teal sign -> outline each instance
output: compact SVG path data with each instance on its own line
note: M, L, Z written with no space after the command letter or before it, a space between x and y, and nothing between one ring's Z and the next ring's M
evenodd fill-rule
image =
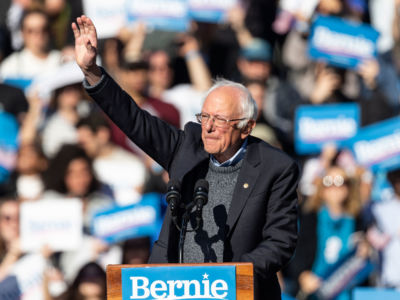
M186 266L174 267L155 267L133 268L125 268L121 269L122 283L122 300L142 299L144 300L165 299L203 299L213 299L236 300L236 266Z

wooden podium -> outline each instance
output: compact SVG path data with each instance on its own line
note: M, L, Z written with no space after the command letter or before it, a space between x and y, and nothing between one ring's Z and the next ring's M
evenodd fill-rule
M241 300L254 300L253 271L253 267L252 263L206 263L202 264L150 264L132 265L128 264L108 265L106 270L107 278L107 300L122 300L121 269L126 268L166 267L193 266L236 266L236 299Z

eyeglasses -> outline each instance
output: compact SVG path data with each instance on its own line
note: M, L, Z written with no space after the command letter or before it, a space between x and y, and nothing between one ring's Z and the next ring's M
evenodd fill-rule
M339 175L334 176L326 175L328 176L324 176L322 182L324 186L325 187L329 187L333 186L340 187L348 184L348 180L345 180L343 176Z
M247 118L230 119L230 120L217 115L211 116L210 114L204 113L199 113L195 115L198 122L202 125L206 125L210 119L214 122L213 123L216 127L223 128L228 128L230 124L231 123L229 122L246 120Z

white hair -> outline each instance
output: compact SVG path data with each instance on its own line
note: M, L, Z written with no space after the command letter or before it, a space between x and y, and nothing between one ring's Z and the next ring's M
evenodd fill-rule
M250 92L244 85L239 83L222 78L217 78L211 88L206 92L205 99L215 90L221 87L231 87L236 88L239 92L239 100L241 104L242 110L242 114L241 118L245 118L246 119L241 121L237 124L237 128L241 129L246 126L249 120L256 120L257 116L257 112L258 110L257 105Z

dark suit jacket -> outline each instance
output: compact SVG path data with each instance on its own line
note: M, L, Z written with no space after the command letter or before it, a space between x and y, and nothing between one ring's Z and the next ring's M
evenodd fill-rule
M250 136L244 161L241 168L228 214L225 236L224 255L224 262L253 262L255 271L255 278L256 299L280 299L280 290L276 274L290 259L294 251L297 238L297 187L299 172L297 164L281 151L256 138ZM195 182L200 178L204 178L204 172L208 166L209 154L205 152L201 138L201 125L194 123L187 123L183 131L171 126L140 109L135 103L106 73L98 86L86 89L90 95L119 127L141 148L169 172L170 178L182 181L182 199L191 199ZM171 222L171 217L168 209L159 238L155 244L149 262L154 263L177 262L178 250L178 232Z

